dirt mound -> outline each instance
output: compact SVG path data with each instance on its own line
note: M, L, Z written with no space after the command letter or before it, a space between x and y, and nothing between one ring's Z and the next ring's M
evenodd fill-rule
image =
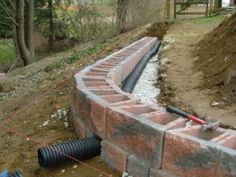
M167 30L169 29L170 23L166 22L162 23L156 23L150 26L143 35L144 36L158 37L158 38L162 40L164 36L165 35Z
M218 91L218 99L223 99L225 102L230 103L236 102L236 13L234 15L224 21L215 29L210 33L199 43L199 47L197 51L199 58L196 62L197 68L201 71L203 71L204 77L204 81L201 86L203 88L216 88Z

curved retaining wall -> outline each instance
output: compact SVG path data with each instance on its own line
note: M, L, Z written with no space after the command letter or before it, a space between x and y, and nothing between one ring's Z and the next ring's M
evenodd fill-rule
M101 157L112 167L122 172L126 171L135 177L169 177L173 176L188 177L194 177L213 176L215 177L236 176L236 132L219 128L215 131L211 132L203 132L199 126L193 126L185 129L185 119L180 117L176 117L166 112L155 104L145 103L135 98L130 94L124 92L119 88L133 70L137 64L158 42L157 38L146 37L138 41L94 64L87 67L75 75L76 83L76 89L72 108L73 112L73 120L76 132L83 137L88 137L95 134L102 139L102 148Z

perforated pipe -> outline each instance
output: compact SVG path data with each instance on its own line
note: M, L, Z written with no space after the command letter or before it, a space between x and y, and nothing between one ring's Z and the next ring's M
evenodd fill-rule
M122 87L121 87L124 92L132 93L133 89L135 85L142 73L146 65L153 55L155 55L158 51L161 44L160 45L160 41L158 41L154 48L147 54L145 55L137 65L133 71L130 74L124 82L123 81Z
M49 146L41 148L38 149L38 157L39 165L42 167L49 167L58 165L66 162L71 161L74 159L83 160L100 155L101 147L101 140L97 137L90 137L90 138L68 141L60 144Z
M9 176L11 177L24 177L22 173L19 171L18 171L14 172L14 173Z

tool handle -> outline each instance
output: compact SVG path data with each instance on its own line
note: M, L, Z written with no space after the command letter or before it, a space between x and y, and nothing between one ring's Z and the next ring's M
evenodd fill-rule
M178 115L193 121L199 124L203 124L207 123L205 121L194 116L179 109L172 106L168 106L166 107L166 111L167 111L171 113L174 113Z
M185 118L188 118L190 114L187 113L179 109L172 106L167 106L166 109L167 112L174 113Z
M193 121L201 125L204 124L206 124L206 121L203 120L191 115L189 115L188 119Z

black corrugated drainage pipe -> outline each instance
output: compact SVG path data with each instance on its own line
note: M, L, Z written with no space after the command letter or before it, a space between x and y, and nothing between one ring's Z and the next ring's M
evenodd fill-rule
M11 177L24 177L22 173L19 171L18 171L14 172L14 173L9 176Z
M90 138L68 141L60 144L49 146L41 148L38 149L38 157L39 165L42 167L49 167L58 165L66 162L71 161L74 159L80 160L84 160L90 158L100 155L101 149L101 140L97 137L90 137Z
M122 87L121 87L124 92L132 93L133 89L135 85L142 73L145 67L148 62L152 57L153 56L157 53L161 44L160 41L158 41L154 48L147 54L144 56L127 78L122 84Z

